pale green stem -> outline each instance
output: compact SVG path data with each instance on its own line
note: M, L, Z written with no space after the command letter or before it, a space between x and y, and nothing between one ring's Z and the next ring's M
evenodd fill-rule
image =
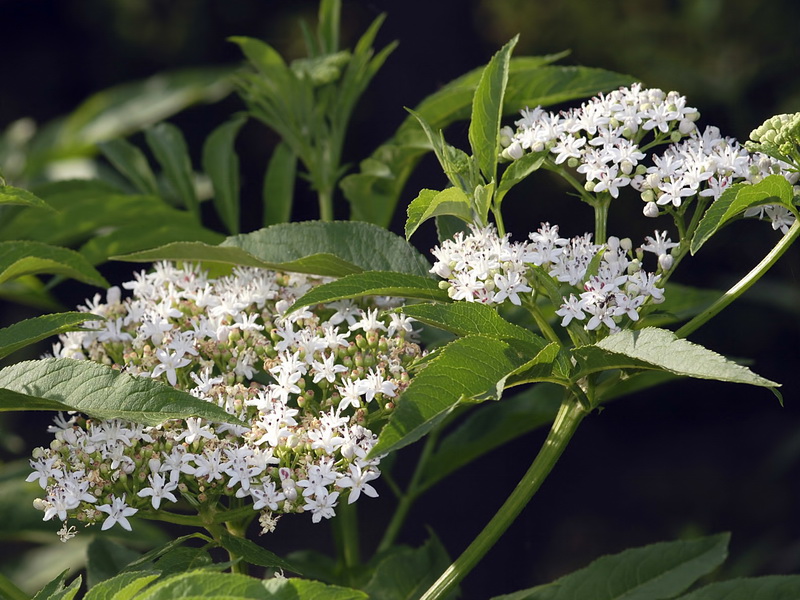
M432 586L426 592L420 600L438 600L449 595L461 580L470 572L514 521L539 488L558 460L580 423L587 413L573 398L569 397L562 404L544 444L525 475L497 513L459 558L454 561Z
M30 600L29 596L19 588L9 579L0 573L0 597L9 600Z
M524 304L532 316L543 336L550 341L560 344L561 342L558 336L542 314L534 298L529 301L525 299Z
M408 485L406 492L399 496L398 505L377 549L378 553L387 550L394 544L411 506L421 492L418 485L425 467L438 439L438 429L427 436L424 446L416 465L415 470Z
M800 220L796 220L787 233L765 257L760 263L708 308L688 322L676 331L676 335L682 338L688 336L720 312L740 296L768 271L774 264L788 249L800 234Z
M595 244L604 244L607 236L607 221L608 211L610 204L611 197L607 194L600 194L592 204L594 210L595 222Z

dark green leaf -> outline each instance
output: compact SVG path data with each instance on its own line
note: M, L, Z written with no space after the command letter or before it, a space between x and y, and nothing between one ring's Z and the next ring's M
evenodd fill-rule
M468 223L472 221L472 212L469 199L460 188L451 187L439 192L434 190L424 189L418 195L409 205L407 209L407 220L405 226L405 236L408 240L421 224L431 218L442 215L453 215Z
M165 245L170 243L183 241L210 244L218 244L225 239L224 235L203 227L197 224L171 223L166 222L162 219L153 219L150 223L140 222L129 225L123 225L108 232L93 238L80 247L79 252L92 264L100 264L108 261L110 256L132 253Z
M237 117L216 128L207 139L203 147L202 165L205 172L211 180L214 190L214 206L228 231L235 234L239 232L239 186L239 160L234 148L235 138L247 118Z
M420 480L419 489L428 489L445 477L479 457L504 444L533 430L550 424L555 416L564 393L562 388L551 384L539 383L520 393L497 402L483 404L470 412L466 419L451 432L447 434L426 462Z
M84 312L66 312L40 316L20 321L0 330L0 359L24 347L58 334L77 329L80 324L86 321L101 319L95 315Z
M117 170L129 180L138 192L148 195L158 195L158 186L154 175L143 152L125 139L113 139L98 145L104 156L115 166Z
M234 536L223 532L220 537L220 541L223 547L234 554L242 557L246 562L263 567L274 567L300 574L299 570L287 561L279 557L273 553L245 538Z
M450 564L450 560L445 549L437 538L433 537L418 549L402 548L390 554L378 564L370 580L363 588L369 597L378 600L407 600L419 598L436 581L438 577ZM457 592L453 592L445 598L454 598Z
M275 578L264 581L264 586L269 594L269 600L369 600L367 594L359 590L329 585L316 581L304 580L293 578L286 579Z
M504 195L515 185L540 168L544 161L549 155L550 150L544 150L540 152L531 152L524 155L520 158L510 163L501 176L500 183L498 187L498 195Z
M200 218L200 209L194 183L194 173L186 141L180 129L170 123L159 123L145 131L147 142L162 168L164 177L182 203L195 217L199 222Z
M665 287L664 302L653 307L657 310L646 314L635 326L639 328L649 326L660 327L687 320L699 314L723 295L724 291L697 288L679 284L669 281Z
M165 555L176 548L180 547L184 542L193 539L200 539L210 543L211 539L200 533L193 533L175 538L156 548L149 551L130 563L124 568L123 572L137 571L152 568L152 562Z
M163 247L114 258L134 262L151 262L155 260L173 260L206 261L333 276L339 276L373 270L394 271L429 277L430 266L425 258L402 238L384 229L371 224L356 222L308 222L279 224L252 233L229 237L218 246L190 242L169 244Z
M34 596L33 600L72 600L76 595L80 588L82 580L80 575L75 578L69 586L64 585L68 571L64 571L61 575L47 585Z
M474 94L469 132L469 141L478 165L487 182L495 181L499 150L499 134L503 112L503 101L508 80L510 56L518 40L518 34L495 54L482 73Z
M351 266L347 274L362 271L394 271L425 276L429 276L430 265L422 255L402 238L382 228L368 223L339 221L335 222L305 221L307 222L280 224L249 234L230 237L220 246L240 248L264 261L276 264L290 264L301 259L308 260L312 257L329 255ZM322 275L339 275L347 273L342 269L331 272L316 271Z
M54 209L46 202L32 193L26 190L9 186L0 186L0 205L18 205L49 210Z
M720 565L726 559L729 534L722 534L694 540L658 543L643 547L626 550L618 554L599 558L586 567L563 577L550 584L511 594L496 597L492 600L615 600L666 600L684 591L700 577L707 574ZM748 596L748 600L754 600L754 596Z
M140 553L108 538L95 536L89 544L87 551L86 579L88 588L92 588L102 581L110 579L116 575L129 563L139 557Z
M285 142L281 142L276 146L271 157L265 176L263 191L263 223L265 227L280 223L284 223L290 220L293 201L297 162L297 157Z
M691 243L691 254L695 254L707 240L726 224L749 208L769 204L778 204L787 207L792 206L793 194L792 186L783 175L769 175L757 184L750 184L742 183L733 185L726 189L714 203L709 207L699 224Z
M487 336L471 335L456 340L439 350L437 355L414 379L398 400L397 405L388 422L381 432L377 444L372 450L373 455L386 454L412 443L425 435L463 401L497 399L501 397L505 378L525 363L528 357L519 354L507 343Z
M14 364L0 370L0 411L35 410L75 410L100 419L119 418L146 425L156 425L168 419L194 416L217 422L242 424L239 420L215 405L152 379L128 375L94 362L66 359L50 358L36 361L27 361Z
M449 298L446 292L438 287L437 283L430 278L395 272L367 271L346 276L329 283L317 286L295 301L293 307L309 306L343 299L377 295L449 302Z
M633 368L658 369L682 376L747 384L772 388L780 385L757 375L744 366L739 365L704 347L679 338L671 331L655 328L646 328L637 331L625 330L608 336L594 345L575 348L574 353L580 364L580 371L577 377L604 370Z
M47 213L25 209L8 224L0 226L0 238L15 240L25 239L66 246L82 243L86 240L97 235L98 231L139 224L144 230L157 222L178 226L196 226L194 219L188 212L170 207L160 199L154 196L124 195L110 192L101 187L78 185L74 189L54 187L55 193L51 196L43 196L58 212Z
M199 569L216 570L219 565L215 566L209 554L205 549L193 547L179 546L166 552L155 561L154 566L154 570L160 571L162 579L171 575Z
M159 573L150 571L137 571L120 574L101 582L90 589L85 596L83 600L130 600L136 596L139 592L152 582L159 577Z
M800 575L789 575L785 576L775 575L752 578L741 578L723 582L713 583L678 598L677 600L795 600L800 597Z
M102 275L78 253L69 249L32 241L10 241L0 243L0 283L26 275L46 273L63 275L93 285L101 287L109 287L108 283Z

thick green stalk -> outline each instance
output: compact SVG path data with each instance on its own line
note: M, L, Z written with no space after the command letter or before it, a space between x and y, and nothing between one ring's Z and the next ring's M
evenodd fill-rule
M333 221L333 196L332 189L319 189L318 194L320 213L320 220L328 222Z
M569 397L562 404L545 442L527 472L500 509L486 526L459 558L455 560L433 585L426 592L420 600L436 600L446 597L483 557L512 523L537 491L560 457L580 423L587 413L574 398Z
M708 308L688 322L676 331L677 336L683 338L689 335L715 316L740 296L770 269L800 235L800 220L797 220L783 237L758 265L751 270L748 274L733 286L722 296Z
M349 574L360 565L360 554L357 509L356 505L340 501L337 510L337 516L333 523L333 528L338 554L339 562L344 568L347 577L349 580Z

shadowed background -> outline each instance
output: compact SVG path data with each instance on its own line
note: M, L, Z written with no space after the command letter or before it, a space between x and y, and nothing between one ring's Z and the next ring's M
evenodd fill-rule
M767 391L709 382L680 382L616 402L587 419L549 480L509 532L464 583L464 598L483 598L548 581L608 552L685 535L733 531L733 544L725 575L799 572L800 558L798 401L800 389L796 376L800 362L800 252L794 247L754 290L691 338L724 354L751 358L754 371L784 384L785 409ZM522 34L515 55L573 51L565 62L629 73L650 86L681 91L702 114L701 124L717 124L723 133L742 140L768 116L800 108L800 79L796 71L800 40L796 34L800 5L793 2L752 3L745 0L626 1L452 0L344 3L342 44L349 48L380 11L389 13L375 47L397 39L401 43L361 99L345 149L345 160L356 164L393 133L411 107L455 77L482 64L515 33ZM245 0L1 0L3 82L0 91L0 127L26 115L40 124L72 110L92 92L162 71L192 66L235 64L240 58L238 48L225 40L233 34L263 38L290 59L303 54L297 19L315 20L316 2ZM432 526L453 558L462 551L514 486L543 439L543 434L522 437L453 475L419 501L400 540L419 546ZM677 272L678 282L724 289L746 273L777 239L767 224L746 222L728 228ZM545 176L519 186L507 201L514 235L520 237L546 220L560 224L563 235L577 235L591 225L590 210L564 194L565 188ZM260 184L276 136L254 120L246 125L237 143L242 166L245 232L249 205L255 222L260 222ZM203 138L232 112L245 107L233 94L216 104L193 107L169 120L183 128L197 164ZM311 526L308 519L286 517L272 538L259 540L279 554L312 544L323 550L330 546L327 526ZM643 219L639 206L624 206L611 219L610 233L638 239L667 222ZM440 188L445 180L431 157L422 162L403 195L392 229L401 232L404 208L421 187ZM392 505L388 487L380 486L381 500L360 502L366 535L381 525ZM46 419L39 415L18 421L16 447L24 454L42 440ZM314 196L300 183L293 217L299 219L317 218ZM95 292L77 283L61 293L67 307ZM430 225L411 240L425 252L435 241ZM466 145L466 123L448 128L448 140ZM111 264L102 271L115 284L129 273ZM336 216L347 217L346 203L340 196ZM6 310L3 325L20 317Z

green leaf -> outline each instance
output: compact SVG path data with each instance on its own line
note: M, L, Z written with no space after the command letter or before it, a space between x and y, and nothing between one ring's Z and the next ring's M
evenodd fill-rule
M450 301L446 292L438 287L437 283L430 278L394 272L369 271L346 276L329 283L317 286L295 301L293 307L309 306L331 302L337 300L376 295L429 300Z
M135 571L120 574L99 583L90 589L84 597L84 600L130 600L134 597L149 584L159 577L159 573L150 571Z
M140 553L108 538L95 536L88 546L87 553L86 581L88 588L93 588L98 584L115 576L129 563L139 557Z
M254 565L265 567L276 567L300 574L299 570L287 561L247 539L221 532L219 540L223 547L236 555L240 556L246 561Z
M675 323L685 321L697 315L710 306L725 293L719 290L705 289L682 285L670 281L665 285L664 302L655 306L655 311L647 314L637 323L636 328L642 328L647 326L662 327Z
M170 207L159 198L154 196L124 195L102 186L92 185L87 182L81 182L76 185L52 185L38 193L57 210L53 214L25 209L7 224L0 224L0 237L9 240L25 239L66 246L82 243L88 239L97 236L98 232L139 224L143 230L153 226L158 221L161 225L186 226L197 226L193 216L187 212Z
M676 600L795 600L800 597L800 575L774 575L751 578L740 578L723 582L713 583L678 598Z
M197 224L169 223L161 219L154 219L150 222L140 222L129 225L122 225L102 235L92 238L80 247L79 252L92 264L96 265L108 261L110 256L132 253L165 245L171 243L184 241L211 244L221 243L225 239L224 235L203 227Z
M55 579L48 584L34 596L33 600L70 600L75 597L80 588L82 579L80 575L75 578L72 583L65 587L65 581L68 571L64 571Z
M704 347L679 338L671 331L655 328L646 328L637 331L626 330L610 335L593 345L575 348L574 353L580 364L580 369L576 379L595 372L613 369L624 369L633 368L658 369L682 376L746 384L774 388L781 385L757 375L744 366L739 365Z
M297 166L297 156L286 143L281 142L275 148L269 162L264 181L263 190L263 223L265 227L271 225L288 222L290 220L294 194L294 189Z
M453 215L468 223L472 222L472 212L469 199L461 189L452 187L439 192L434 190L424 189L418 195L409 205L407 209L407 220L405 226L405 236L408 240L421 224L431 218L442 215Z
M544 339L528 330L512 323L502 318L495 309L481 303L457 302L444 304L417 304L405 306L401 309L404 314L414 318L423 323L454 333L459 336L474 335L482 335L508 342L517 341L522 341L531 352L539 352L547 343Z
M485 403L471 411L468 416L444 437L425 465L420 477L419 490L428 489L452 473L479 457L502 445L527 433L551 423L557 412L564 392L560 387L551 384L539 383L518 394L503 399L499 402Z
M238 45L251 64L263 72L267 73L276 68L286 68L286 64L279 52L266 43L258 39L241 36L228 37L228 40Z
M199 222L200 218L200 209L194 183L194 173L186 141L179 128L165 121L145 130L145 134L147 142L163 171L166 180L181 202L195 217Z
M401 237L374 225L358 222L331 222L307 221L306 222L278 224L252 233L228 237L219 247L198 243L175 243L151 250L115 257L115 259L136 262L151 262L155 260L176 260L205 261L332 276L339 276L373 270L388 271L429 276L430 265L424 257Z
M220 568L220 564L214 564L212 559L208 552L202 548L179 546L166 552L155 561L153 568L161 573L161 578L165 578L171 575L193 570L205 569L206 570L216 570Z
M6 576L0 573L0 596L5 600L30 600L30 596L23 591Z
M36 361L27 361L14 364L0 370L0 412L22 410L75 410L99 419L119 418L146 425L155 425L169 419L194 416L217 422L244 424L218 406L196 398L192 395L151 379L131 376L94 362L66 359L50 358Z
M8 242L0 242L0 283L26 275L47 273L63 275L93 285L101 287L109 287L108 283L102 275L78 253L72 250L33 241L12 241Z
M19 205L34 208L38 208L52 211L54 209L46 202L32 193L24 189L7 186L0 186L0 205Z
M707 240L726 224L749 208L769 204L777 204L792 208L793 188L783 175L776 175L766 176L760 183L750 185L745 183L735 184L726 189L714 203L709 207L699 224L691 242L691 254L695 254Z
M474 188L473 203L474 211L478 214L480 222L487 223L488 221L488 214L493 202L494 198L495 183L494 180L485 185L478 185Z
M245 599L264 600L271 598L268 594L262 581L245 575L226 573L212 573L204 571L193 571L175 575L165 580L153 584L142 593L137 596L137 600L174 600L178 598L233 600Z
M264 586L269 594L268 600L369 600L367 594L359 590L330 585L315 581L292 578L282 579L278 577L263 581Z
M353 218L371 222L388 227L398 201L408 179L421 157L430 149L415 117L410 116L401 125L395 134L360 164L360 173L349 175L342 180L341 187L351 205ZM524 106L546 106L617 88L632 83L634 78L598 69L574 67L546 66L566 54L511 58L503 108L503 115L517 114ZM469 118L471 105L483 68L478 68L458 78L421 102L414 110L428 123L431 131L443 129L451 123Z
M419 548L415 549L404 547L390 554L378 564L370 580L363 588L369 597L382 600L407 600L421 597L424 593L450 565L450 560L445 549L437 538L433 537ZM455 591L446 597L455 598Z
M232 233L239 233L239 160L234 149L235 136L246 121L246 117L236 117L215 129L207 139L203 147L202 165L205 172L210 178L214 189L214 205L227 230Z
M378 442L372 451L373 455L387 454L420 439L436 426L463 401L481 401L501 398L505 378L525 363L528 357L519 354L508 343L483 335L471 335L456 340L440 349L437 356L417 375L399 399L389 421L380 433Z
M496 180L496 173L499 151L499 134L503 112L503 101L508 80L510 56L519 38L518 34L495 54L482 73L474 94L469 132L470 145L478 165L486 180L490 182Z
M104 155L116 168L123 175L130 181L138 192L148 195L158 196L158 186L154 175L143 152L125 139L113 139L98 145Z
M55 335L75 330L82 322L103 318L86 312L66 312L44 315L20 321L0 330L0 359L22 348Z
M212 541L211 538L199 533L193 533L175 538L147 552L128 564L123 570L123 572L138 571L148 569L152 566L152 562L156 560L182 545L186 541L193 539L200 539L206 542Z
M551 151L544 150L540 152L531 152L524 155L520 158L510 163L503 173L501 177L497 192L501 199L510 189L532 173L539 169Z
M666 600L684 591L700 577L707 574L720 565L726 559L729 534L720 534L695 540L658 543L599 558L586 567L562 577L550 584L511 594L495 597L493 600L612 600Z

